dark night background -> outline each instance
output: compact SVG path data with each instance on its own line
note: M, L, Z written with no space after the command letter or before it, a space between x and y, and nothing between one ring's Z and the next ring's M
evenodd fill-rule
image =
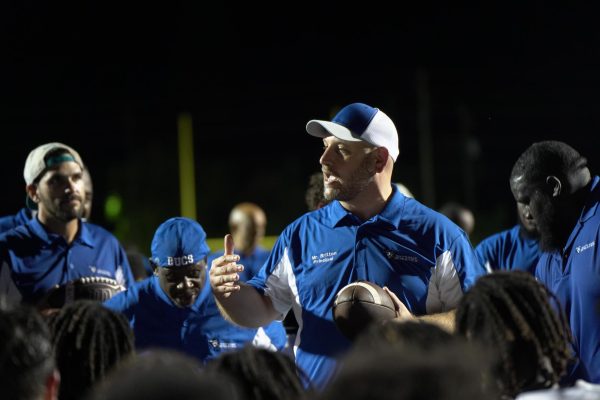
M472 242L515 223L515 209L508 185L508 173L519 154L534 141L550 139L566 141L590 159L592 173L598 173L600 110L598 69L600 32L593 11L570 5L554 8L535 1L516 6L436 7L407 8L397 4L392 9L375 3L358 6L292 2L275 5L245 5L180 2L138 6L114 2L88 2L67 7L48 2L21 1L1 6L2 42L0 124L4 151L0 161L4 184L0 214L14 214L24 203L22 169L29 150L48 141L60 141L76 147L89 167L96 187L92 221L111 229L124 242L148 249L150 237L160 222L179 213L176 116L185 111L193 115L198 219L213 238L225 234L228 211L237 201L255 201L265 209L269 219L268 234L275 235L305 210L304 192L309 174L318 170L321 142L305 133L304 126L310 118L327 119L341 106L358 100L379 107L394 120L401 135L401 153L394 172L394 181L406 184L418 199L435 209L450 200L462 202L475 212L476 228ZM433 141L427 170L433 173L433 187L422 181L419 133L424 123L430 125ZM121 218L109 221L104 214L104 200L115 193L124 200ZM420 93L429 96L429 108L423 108Z

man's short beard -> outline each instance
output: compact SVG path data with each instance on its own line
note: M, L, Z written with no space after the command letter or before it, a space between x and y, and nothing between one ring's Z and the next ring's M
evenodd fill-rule
M67 210L63 210L60 206L60 203L56 208L51 202L51 200L44 201L42 198L41 204L45 207L47 213L57 220L66 223L76 219L80 219L83 215L84 211L83 203L80 203L80 206L77 208L72 208Z
M540 235L540 247L542 251L549 252L560 250L564 247L570 233L570 228L562 219L557 207L550 198L544 196L540 196L538 202L539 209L543 211L538 215L534 217L536 221Z
M59 220L63 222L69 222L75 219L79 219L82 217L83 213L83 207L80 207L80 208L67 211L60 210L57 212L55 217Z
M349 201L353 199L366 188L372 180L374 174L369 171L369 156L367 156L349 178L344 180L344 184L339 188L325 188L324 193L324 198L328 201L336 200L341 201Z

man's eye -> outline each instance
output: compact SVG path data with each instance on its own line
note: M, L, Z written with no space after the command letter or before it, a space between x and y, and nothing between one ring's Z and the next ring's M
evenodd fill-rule
M199 279L201 276L201 271L194 271L186 275L191 279Z

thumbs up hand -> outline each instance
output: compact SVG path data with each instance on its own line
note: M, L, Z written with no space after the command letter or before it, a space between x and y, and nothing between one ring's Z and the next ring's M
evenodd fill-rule
M237 263L240 259L239 255L234 255L234 243L231 235L227 234L224 238L224 255L212 261L210 272L210 282L212 290L215 296L226 298L230 296L233 293L240 290L240 286L236 283L239 281L239 272L243 271L244 267Z

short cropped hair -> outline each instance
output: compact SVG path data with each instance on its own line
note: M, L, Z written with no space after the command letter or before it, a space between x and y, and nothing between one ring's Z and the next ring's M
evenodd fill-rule
M303 398L305 391L304 387L308 384L308 379L291 358L286 354L252 346L246 346L237 350L223 353L207 364L207 370L214 371L230 376L237 384L247 399L262 400L271 400L286 399L291 400Z
M153 348L155 349L148 349L134 357L130 358L110 373L108 377L95 388L85 400L161 400L166 399L189 400L205 399L218 400L241 400L234 383L222 375L205 373L197 360L183 353L173 350Z
M541 182L549 175L554 175L560 177L565 177L574 172L587 167L587 159L579 154L576 150L564 142L556 141L543 141L534 143L523 152L513 166L511 174L511 179L520 176L525 176L528 182L532 183Z

